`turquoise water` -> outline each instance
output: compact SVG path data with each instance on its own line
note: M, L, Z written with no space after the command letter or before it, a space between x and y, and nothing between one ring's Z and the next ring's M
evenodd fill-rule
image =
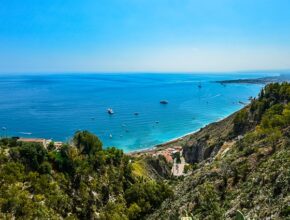
M0 127L6 127L8 135L12 136L54 138L54 140L67 141L78 130L88 130L97 134L106 146L115 146L129 151L147 148L180 136L198 129L209 123L220 119L243 107L238 101L248 102L249 96L256 96L261 88L261 85L250 85L234 84L225 86L212 82L216 80L253 77L262 76L257 74L245 75L237 75L171 74L57 74L53 75L0 75ZM107 113L107 108L112 108L116 114L111 116ZM169 105L161 105L159 100L169 100ZM197 86L201 84L201 89ZM135 116L136 111L139 115Z

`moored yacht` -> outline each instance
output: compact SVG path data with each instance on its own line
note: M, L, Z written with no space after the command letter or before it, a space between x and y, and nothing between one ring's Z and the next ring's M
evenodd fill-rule
M112 115L113 113L114 115L114 112L112 108L108 108L107 110L108 114Z

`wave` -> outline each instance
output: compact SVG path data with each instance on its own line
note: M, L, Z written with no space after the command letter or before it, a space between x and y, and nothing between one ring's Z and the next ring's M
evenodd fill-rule
M32 135L32 133L30 132L18 132L19 134L28 135Z
M203 100L211 99L216 98L222 96L221 94L216 94L218 95L210 96L212 97L203 98Z

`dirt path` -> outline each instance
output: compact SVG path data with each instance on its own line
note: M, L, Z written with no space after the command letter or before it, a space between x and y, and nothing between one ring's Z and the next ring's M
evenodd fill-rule
M186 163L185 164L185 160L182 156L181 159L180 157L181 163L177 163L175 158L174 161L172 169L172 174L175 176L180 176L184 175L184 167Z

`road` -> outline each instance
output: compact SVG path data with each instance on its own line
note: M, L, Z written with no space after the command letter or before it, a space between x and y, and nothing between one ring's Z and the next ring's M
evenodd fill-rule
M174 160L173 166L171 171L173 172L171 173L175 176L180 176L184 175L184 167L186 163L185 164L185 159L182 157L180 157L181 163L177 163L176 161L176 157Z

